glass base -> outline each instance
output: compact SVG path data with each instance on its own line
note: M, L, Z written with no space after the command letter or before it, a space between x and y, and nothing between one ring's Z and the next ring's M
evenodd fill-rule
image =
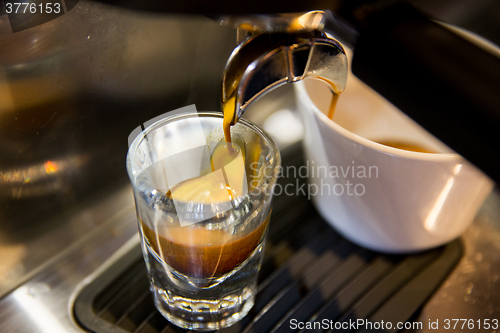
M208 299L190 298L174 296L167 290L162 290L155 287L153 291L155 302L155 306L165 318L175 325L185 329L201 331L211 331L229 327L246 316L254 304L255 297L253 290L249 289L235 295L226 296L222 299L216 301Z
M198 279L194 281L174 269L161 260L147 243L143 243L143 249L149 274L151 289L156 307L164 317L177 326L186 329L202 331L211 331L228 327L240 320L248 313L253 306L257 287L257 278L263 255L264 241L262 241L247 260L230 272L216 279Z

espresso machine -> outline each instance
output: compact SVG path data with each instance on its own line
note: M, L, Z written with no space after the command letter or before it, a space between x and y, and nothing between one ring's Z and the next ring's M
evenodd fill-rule
M244 53L254 60L278 47L299 44L308 47L331 37L354 51L352 70L354 74L458 153L462 155L497 182L500 178L500 150L497 133L500 128L500 59L452 32L440 21L462 24L498 44L497 1L472 2L453 1L444 6L433 1L401 1L330 0L272 2L259 0L246 3L230 1L71 1L65 0L65 14L42 24L14 32L4 6L0 8L0 255L0 331L67 332L90 331L82 322L90 311L74 314L84 303L105 304L109 293L100 293L108 280L115 290L133 290L113 305L134 304L139 309L146 303L141 290L125 287L131 281L143 287L143 280L134 280L140 270L136 220L130 188L126 187L125 159L128 135L137 126L167 111L193 104L200 110L220 110L224 88L223 73L232 73L230 56L248 40L258 40L259 36L274 36L275 44L265 44L255 53L244 47ZM465 260L423 311L423 315L435 313L445 320L453 315L468 314L475 319L484 319L486 312L499 313L493 301L500 297L493 280L498 270L497 227L487 221L498 221L498 193L494 192L488 200L476 226L465 237ZM322 238L337 237L313 219L311 230L304 230L300 221L291 227L299 245L314 230L311 252L288 246L280 253L287 258L288 252L298 254L291 271L311 260L309 254L327 242ZM254 87L241 102L240 116L249 116L246 107L274 88L297 80L286 70L275 77L253 81ZM459 249L446 247L443 256L449 258L445 265L435 264L426 277L446 276L462 255ZM305 220L314 210L304 202L282 204L294 209L277 211L285 216ZM356 270L359 257L352 259L345 254L349 245L343 244L338 257L350 259L346 270ZM80 293L91 280L99 287L84 296ZM148 320L148 325L161 327L163 322L154 313ZM122 328L133 321L123 313L116 319ZM273 307L264 317L280 318L279 307ZM317 261L315 268L328 269L333 260ZM416 290L428 296L439 284ZM285 295L293 301L304 291L298 288L295 293ZM277 271L270 263L263 271L268 276ZM380 260L371 273L384 268L386 261ZM102 307L101 315L111 318L115 315ZM372 258L361 250L360 258ZM288 277L287 270L277 277Z

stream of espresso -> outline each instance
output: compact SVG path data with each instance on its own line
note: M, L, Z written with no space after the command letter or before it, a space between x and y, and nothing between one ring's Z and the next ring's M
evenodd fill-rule
M401 141L389 140L383 140L375 142L391 147L409 151L427 153L436 153L429 149L422 147L419 145L411 143ZM332 93L332 98L327 115L329 119L333 121L333 117L335 113L335 111L340 93L335 84L330 81L326 79L320 78L328 84L330 89Z
M237 113L235 100L236 102L235 94L233 94L228 100L224 102L222 107L223 111L223 130L226 142L231 142L231 138L230 129L233 124L232 123L233 120L236 113Z
M342 91L340 91L336 85L336 84L325 78L318 78L318 79L326 83L330 89L332 93L332 98L327 115L329 119L333 120L333 118L335 111L338 99Z
M338 99L339 96L340 95L334 92L333 92L328 114L328 119L329 117L332 121L333 119L334 114Z

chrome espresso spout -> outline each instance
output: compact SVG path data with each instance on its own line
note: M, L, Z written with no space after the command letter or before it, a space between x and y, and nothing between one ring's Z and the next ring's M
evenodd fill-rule
M322 28L321 17L316 14L307 16L307 24L303 24L297 19L287 20L292 23L288 25L277 25L277 31L268 32L266 26L261 27L243 23L239 25L239 37L246 37L235 49L228 60L222 76L222 104L224 105L230 98L235 97L235 110L232 124L236 123L251 103L265 93L282 85L302 80L308 78L316 78L326 81L336 93L342 92L346 86L348 68L346 55L342 46L334 39L317 29L311 30L309 27Z

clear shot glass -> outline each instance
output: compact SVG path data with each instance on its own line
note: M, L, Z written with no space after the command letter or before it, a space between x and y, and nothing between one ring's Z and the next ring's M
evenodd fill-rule
M133 188L142 248L150 280L150 287L157 309L172 323L183 328L203 331L214 330L230 326L245 316L254 304L258 274L261 264L271 209L271 202L281 160L277 147L269 135L252 123L243 119L231 128L232 143L228 144L224 142L222 114L214 112L195 112L168 116L143 130L130 145L127 157L127 169Z

